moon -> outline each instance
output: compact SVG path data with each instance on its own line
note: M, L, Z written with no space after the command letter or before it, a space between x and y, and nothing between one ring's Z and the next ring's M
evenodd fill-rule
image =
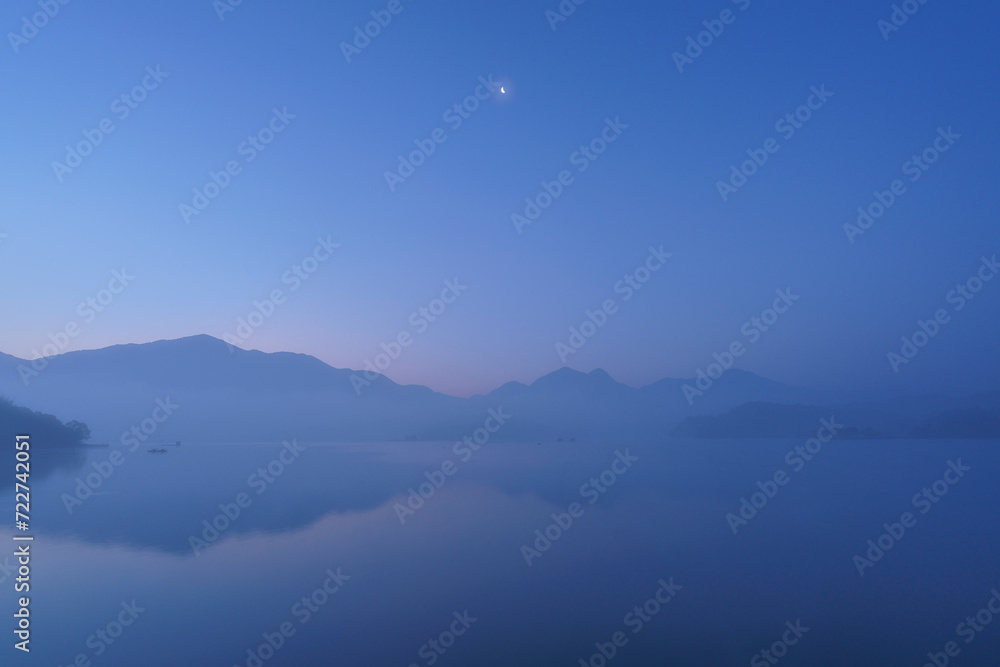
M501 86L500 92L503 94L505 94L505 90L503 86Z

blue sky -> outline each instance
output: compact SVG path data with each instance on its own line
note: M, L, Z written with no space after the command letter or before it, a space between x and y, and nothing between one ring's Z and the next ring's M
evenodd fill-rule
M563 364L554 347L608 298L619 307L567 362L580 370L601 367L633 386L668 376L690 376L743 336L741 326L772 304L777 289L789 288L801 298L738 359L737 366L789 383L898 392L994 390L1000 281L989 283L958 312L946 295L1000 250L994 180L999 146L996 36L999 9L991 3L926 3L885 40L877 21L891 19L891 3L851 1L833 4L585 2L553 30L546 15L558 2L466 3L409 1L349 64L339 47L388 2L244 2L221 19L210 0L167 3L69 2L25 43L0 47L5 138L0 175L4 330L0 350L26 358L74 321L81 328L65 350L207 333L221 338L276 288L286 298L242 346L310 353L337 367L361 368L403 331L414 341L384 372L394 380L461 395L487 391L508 380L529 381ZM942 307L953 317L911 361L893 373L886 355ZM870 229L850 243L842 227L898 178L907 189ZM510 218L565 169L573 183L520 234ZM448 138L393 192L384 173L440 127ZM233 159L240 171L203 212L186 222L178 209ZM661 245L673 257L627 302L614 286ZM780 148L723 202L716 184L773 137ZM52 166L107 117L115 128L62 181ZM680 73L672 55L728 8L732 22ZM901 170L948 126L961 137L914 183ZM312 253L318 236L341 245L296 291L282 276ZM410 317L456 278L468 288L420 333ZM571 159L575 151L600 135L608 118L628 126L583 173ZM814 85L834 94L787 140L774 123L807 102ZM505 85L454 128L443 117L491 75ZM96 296L123 267L136 278L89 322L77 305ZM240 144L269 124L276 108L295 116L250 163ZM114 101L142 83L149 66L167 74L125 118ZM4 33L20 31L39 3L15 0L0 12Z

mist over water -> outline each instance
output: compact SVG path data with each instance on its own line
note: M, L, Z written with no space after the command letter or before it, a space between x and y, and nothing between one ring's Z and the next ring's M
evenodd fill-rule
M809 629L787 650L789 665L914 664L956 637L951 629L988 602L1000 551L999 455L987 441L831 441L811 456L799 440L488 443L469 456L455 454L453 442L168 447L166 455L119 449L126 458L81 504L67 503L81 480L101 470L115 448L88 448L86 457L37 481L34 613L37 636L30 664L70 664L81 652L97 665L256 664L248 652L293 629L266 664L428 664L443 633L463 630L437 659L444 665L568 665L614 647L616 664L743 664L784 637L788 623ZM855 561L908 511L916 521L861 575ZM975 642L961 645L964 664L984 664L997 642L989 626ZM913 497L943 478L951 461L970 468L933 503ZM95 634L122 616L131 622L111 645ZM142 609L133 619L123 609L133 603ZM756 510L740 512L743 498ZM740 524L726 515L750 516Z

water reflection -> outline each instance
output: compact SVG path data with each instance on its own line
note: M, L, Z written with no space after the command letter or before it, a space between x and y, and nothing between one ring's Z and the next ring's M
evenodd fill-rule
M496 445L465 461L454 460L449 443L395 443L357 446L309 445L276 474L283 446L182 446L162 455L131 453L71 515L60 498L111 454L93 449L75 470L58 469L37 485L35 524L39 532L35 599L39 636L48 637L31 659L67 665L79 652L104 665L253 664L253 653L287 621L294 630L267 661L267 665L426 665L437 650L432 645L464 612L476 619L437 659L441 665L576 665L596 654L621 630L628 642L616 647L615 664L745 664L798 620L809 629L788 653L788 664L822 665L915 663L952 637L956 623L979 607L997 581L1000 552L1000 493L995 484L1000 458L986 442L834 442L779 489L735 535L725 518L781 467L790 441L702 442ZM941 477L948 461L959 458L972 469L862 578L851 559L912 505L912 496ZM86 641L133 600L146 611L99 657ZM196 556L188 540L243 493L252 501ZM397 507L450 460L457 469L401 524ZM635 609L654 599L663 582L679 586L670 602L637 626ZM314 596L338 570L347 577L322 605ZM626 448L637 461L612 479L604 474ZM969 665L987 654L989 640L962 648ZM581 505L571 524L558 532L547 529L574 504ZM538 529L550 544L528 566L522 547L538 548ZM262 468L271 479L263 490L251 480ZM594 481L603 489L592 504Z

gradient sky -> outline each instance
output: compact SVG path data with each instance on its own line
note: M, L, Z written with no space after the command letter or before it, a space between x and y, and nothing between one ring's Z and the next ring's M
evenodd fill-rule
M601 367L621 381L638 386L665 376L691 376L741 336L740 325L772 303L776 288L790 288L802 299L739 358L739 367L785 382L821 387L874 389L894 393L996 389L1000 280L989 284L960 313L945 301L947 292L976 273L982 256L998 253L996 183L1000 136L997 120L997 4L928 2L886 41L876 24L892 12L890 2L736 3L586 2L553 31L544 13L558 2L459 3L402 0L403 11L348 65L339 46L388 2L244 2L221 21L210 0L126 4L95 0L67 4L25 45L0 47L4 90L0 271L4 279L2 351L28 358L69 322L82 324L68 350L207 333L221 338L275 287L289 298L243 347L311 353L333 366L359 368L400 332L413 330L407 318L456 276L469 289L385 371L390 378L460 395L487 391L508 380L529 381L562 365L554 346L607 298L619 298L620 311L567 363L580 371ZM962 137L853 245L841 227L902 173L903 163L932 144L939 127L951 127ZM297 117L203 212L186 225L177 207L238 155L237 145L268 123L275 106ZM911 363L893 374L885 355L941 307L954 317ZM575 183L532 225L518 235L509 217L563 169L574 170ZM391 193L382 174L440 126L449 137L413 176ZM487 102L455 131L441 117L490 74L507 85L508 96ZM782 148L725 203L715 184L772 136ZM623 304L613 285L661 244L674 256L633 299ZM670 55L728 7L736 20L681 74ZM107 116L117 128L61 183L51 166ZM609 116L630 126L586 172L576 173L569 155L599 134ZM319 234L342 245L295 293L280 278L311 251ZM136 280L90 323L75 309L124 266ZM787 142L774 126L822 84L833 97ZM123 121L111 106L157 64L170 75ZM2 31L17 31L38 3L13 0L0 11Z

